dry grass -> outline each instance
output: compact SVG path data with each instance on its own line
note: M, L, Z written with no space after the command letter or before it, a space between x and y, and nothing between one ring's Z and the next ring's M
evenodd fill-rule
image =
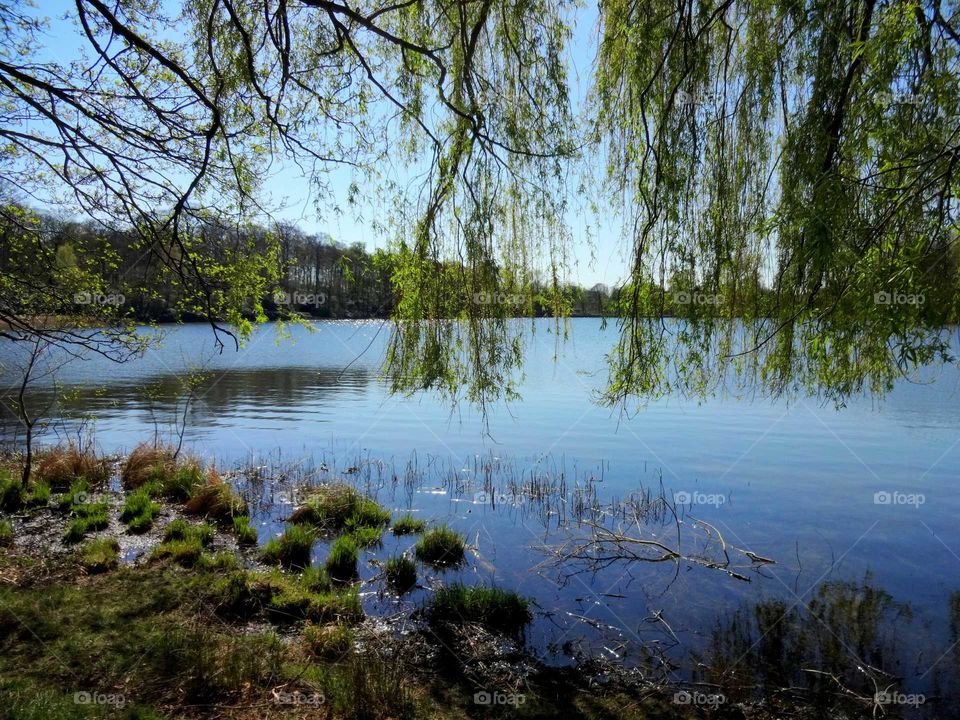
M226 521L238 516L248 514L246 504L219 475L212 467L207 474L207 483L201 487L197 488L185 504L185 511L192 514L215 518Z
M110 472L108 463L87 450L82 451L73 444L41 450L38 454L34 466L34 479L56 489L65 489L77 478L85 478L92 486L108 480Z
M130 490L139 488L151 479L158 470L164 475L173 472L175 463L173 447L167 446L158 446L142 443L135 448L130 454L123 465L121 477L124 488Z

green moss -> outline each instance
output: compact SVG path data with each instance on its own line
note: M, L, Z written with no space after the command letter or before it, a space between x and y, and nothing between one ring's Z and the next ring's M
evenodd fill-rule
M416 566L413 560L405 556L395 556L388 559L386 563L385 570L386 579L388 583L393 589L402 594L410 589L416 584L417 576Z
M13 528L10 522L6 520L0 520L0 547L7 547L12 545L14 541L14 533Z
M103 538L89 541L80 549L80 563L89 573L97 573L112 570L118 567L120 546L115 538Z
M393 534L399 536L409 534L416 534L424 532L427 526L426 520L416 518L410 513L406 513L397 519L394 523L392 530Z
M241 515L233 518L233 530L239 544L249 546L256 545L258 541L258 534L255 528L251 525L249 516L245 515Z
M497 587L477 586L467 586L459 583L438 589L426 609L426 614L431 623L442 622L446 623L475 622L494 630L513 633L518 631L531 621L532 617L529 610L528 601L515 593Z
M415 551L417 559L432 565L441 567L455 565L463 561L466 544L465 536L455 531L443 523L425 533L416 544Z
M304 568L310 566L312 546L316 538L313 530L308 527L294 525L287 528L281 536L270 540L261 551L261 556L264 561L271 564L279 564L289 567L295 567Z
M357 573L358 547L352 536L344 535L336 539L332 546L326 562L326 568L332 579L340 581L347 581L356 577Z

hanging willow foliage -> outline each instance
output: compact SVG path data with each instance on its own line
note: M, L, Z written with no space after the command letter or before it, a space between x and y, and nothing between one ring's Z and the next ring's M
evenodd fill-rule
M629 290L622 304L622 335L611 363L608 402L673 390L701 393L734 381L759 381L774 394L799 389L822 392L839 402L865 387L881 393L901 374L930 361L951 359L949 319L957 317L957 260L953 194L960 142L957 32L939 9L914 2L820 1L677 2L606 0L601 5L601 34L594 113L596 136L606 144L608 191L629 196L625 226L635 248ZM675 322L662 321L665 297L678 316Z
M562 288L569 271L571 223L588 199L619 220L632 253L629 278L617 294L620 330L603 399L613 404L669 392L704 393L756 383L772 393L817 390L838 401L865 388L880 392L921 364L952 360L950 321L958 317L953 185L960 140L957 17L953 4L889 0L600 0L590 100L577 113L569 75L572 29L586 14L574 0L365 0L356 4L323 0L197 0L186 4L76 0L73 18L85 54L75 62L52 61L42 50L42 24L20 6L0 1L0 110L3 114L0 189L41 199L64 198L106 223L137 228L144 252L191 290L191 312L234 321L248 317L274 273L272 261L238 249L225 259L198 240L198 227L238 227L267 213L261 180L275 158L288 157L309 171L321 203L331 198L331 167L353 168L361 195L373 197L392 252L381 257L391 274L397 301L387 367L396 391L432 390L481 403L515 394L528 328L517 320L546 305L560 319L569 307Z

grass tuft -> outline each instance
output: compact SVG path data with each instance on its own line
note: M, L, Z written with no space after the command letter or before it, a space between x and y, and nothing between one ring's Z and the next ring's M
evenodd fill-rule
M469 622L478 623L490 629L510 633L516 633L532 620L528 601L513 592L496 587L480 586L468 586L458 583L439 589L426 608L427 617L431 623L450 623Z
M348 581L354 579L357 575L358 546L353 538L349 535L344 535L336 539L332 546L326 562L326 568L331 578L337 581Z
M392 588L402 595L416 585L417 575L416 566L413 560L405 555L391 557L386 561L385 572L387 582Z
M346 528L350 529L360 527L382 527L390 522L390 513L374 501L362 495L352 487L342 484L332 484L317 488L303 505L296 509L289 519L294 524L310 524L330 530Z
M94 485L105 482L110 477L110 466L105 460L98 458L88 450L82 451L72 444L66 447L62 446L44 449L38 453L34 470L34 479L57 489L67 488L75 479L82 478Z
M201 485L195 489L185 504L185 509L188 513L210 517L226 522L231 522L234 517L248 515L246 502L233 491L229 484L223 481L215 471L211 469L208 473L206 484Z
M365 548L380 544L382 539L383 531L382 527L359 526L352 529L348 534L359 548Z
M148 482L161 482L167 474L171 472L175 464L173 447L167 446L157 446L144 443L136 447L128 456L121 469L121 480L124 488L134 490L139 488Z
M108 512L108 506L106 502L100 503L86 503L72 506L72 513L76 516L68 527L64 540L71 544L80 542L88 533L104 529L109 525Z
M394 523L392 530L393 534L398 536L410 534L419 534L426 530L427 524L425 520L416 518L410 513L406 513L397 519Z
M152 500L149 486L144 486L127 496L120 517L121 521L127 525L129 531L136 534L140 534L150 530L155 519L162 509L161 505Z
M337 624L317 625L309 622L303 629L304 640L312 655L321 659L336 662L342 660L352 651L354 642L354 633L349 627Z
M233 518L233 530L238 542L242 546L249 546L256 545L258 541L258 534L255 528L251 525L249 516L245 515L241 515Z
M295 525L287 528L280 537L271 539L264 547L261 552L261 556L264 561L271 564L278 564L288 567L307 568L310 564L312 547L315 540L315 533L311 528Z
M91 574L109 571L118 567L120 546L115 538L103 538L89 541L80 550L80 563Z
M466 544L465 536L453 530L445 524L441 524L425 533L416 544L415 549L416 558L428 564L440 567L455 565L463 561Z
M14 533L13 528L10 522L6 520L0 520L0 547L8 547L12 545L14 541Z

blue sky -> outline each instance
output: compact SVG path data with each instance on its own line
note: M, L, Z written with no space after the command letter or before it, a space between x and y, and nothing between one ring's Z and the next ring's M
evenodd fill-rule
M316 208L309 179L291 162L278 159L273 163L269 177L265 180L264 189L281 208L273 216L294 223L306 232L324 233L345 244L362 243L369 249L384 245L386 240L375 232L374 222L381 211L372 192L365 193L361 184L361 194L366 200L354 210L346 204L347 189L354 178L348 170L338 169L330 175L330 186L334 195L334 203L344 210L338 213ZM596 218L589 218L572 209L567 218L574 238L570 259L570 276L566 279L589 287L598 282L613 285L626 278L629 252L621 238L619 224L608 220L599 224ZM591 4L577 10L570 56L570 73L574 102L581 103L587 93L596 45L596 6ZM78 32L74 22L64 17L74 17L76 12L74 4L65 0L54 0L40 4L35 13L49 19L47 50L51 59L66 62L76 58L77 48L86 41Z

